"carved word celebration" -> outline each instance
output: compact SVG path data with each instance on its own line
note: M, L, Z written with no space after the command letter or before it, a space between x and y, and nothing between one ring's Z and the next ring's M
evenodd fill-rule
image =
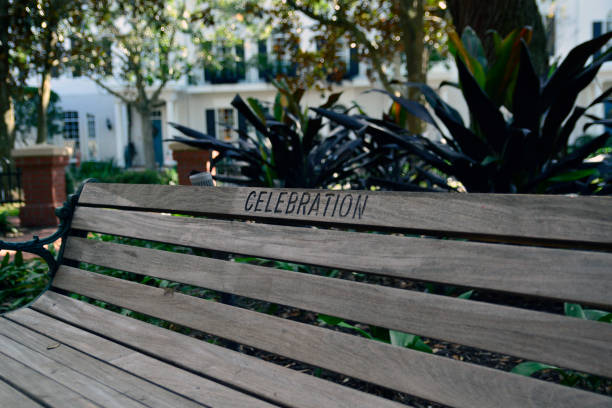
M250 191L244 203L244 211L252 213L269 213L291 215L316 216L339 218L344 218L361 219L365 211L368 198L368 194L359 194L328 192L315 193L313 192L287 192L267 191Z

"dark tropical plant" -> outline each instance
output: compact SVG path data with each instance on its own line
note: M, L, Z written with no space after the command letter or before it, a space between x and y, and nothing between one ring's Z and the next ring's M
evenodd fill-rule
M225 159L244 163L241 169L242 177L228 177L216 176L217 179L243 185L276 186L298 188L324 188L334 185L350 183L359 186L361 175L368 166L374 166L378 161L383 160L380 150L375 149L367 140L360 136L367 125L353 119L351 127L339 126L332 130L323 138L322 131L326 125L321 115L314 116L299 105L304 94L303 88L292 93L285 82L275 82L278 92L274 103L270 112L259 100L249 98L246 103L238 94L231 103L255 130L254 137L243 129L234 129L240 136L238 144L227 143L195 130L176 124L171 124L186 136L172 139L198 148L216 150L220 155L213 160L213 166ZM312 110L315 112L332 110L341 95L337 93L330 95L326 103Z
M564 61L545 79L538 77L534 70L526 43L530 38L529 29L515 30L504 39L495 36L495 62L487 62L479 39L469 30L464 31L463 39L453 41L460 83L454 85L460 87L470 112L470 125L466 126L458 111L441 99L433 89L424 84L413 83L409 84L422 92L430 107L449 132L444 132L426 108L419 103L388 94L403 109L434 126L442 136L442 143L434 143L421 136L410 134L389 120L377 120L359 115L340 115L335 112L317 110L320 114L345 125L357 119L376 125L365 130L371 137L398 145L405 153L415 155L428 165L458 180L469 192L532 193L577 192L586 194L600 192L607 176L599 174L598 165L584 162L585 158L605 145L610 137L610 133L604 133L578 148L569 151L568 140L577 122L590 107L607 100L612 90L606 90L587 107L575 106L577 96L595 77L602 64L611 59L612 49L604 52L587 63L612 37L610 33L579 45L571 51ZM594 118L595 123L609 125L609 121ZM442 188L447 177L438 178Z

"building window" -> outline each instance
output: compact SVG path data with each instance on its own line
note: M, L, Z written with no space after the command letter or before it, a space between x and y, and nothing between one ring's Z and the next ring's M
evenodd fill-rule
M243 42L233 45L224 45L222 44L215 46L210 42L204 43L204 51L209 55L214 57L215 63L212 62L213 58L211 58L205 63L204 72L204 79L212 84L231 83L236 83L246 78L246 70L244 44Z
M87 118L88 140L88 159L97 159L97 147L96 134L95 119L95 115L87 113L86 118Z
M219 139L226 142L231 142L235 140L235 133L232 129L235 127L234 118L234 109L230 108L222 108L217 110L218 120L218 129L217 134L219 135Z
M284 75L290 77L296 77L297 65L292 59L287 49L288 35L281 33L275 33L266 40L260 40L258 43L258 58L257 56L259 74L259 78L269 82L278 75Z
M77 111L63 111L63 126L62 130L64 141L64 145L73 148L73 155L75 155L80 151L79 138L79 120Z
M78 140L79 138L78 112L74 111L64 111L63 114L63 133L64 139L74 139Z
M96 137L95 124L95 115L91 114L87 114L86 117L87 117L88 133L88 137L91 139Z

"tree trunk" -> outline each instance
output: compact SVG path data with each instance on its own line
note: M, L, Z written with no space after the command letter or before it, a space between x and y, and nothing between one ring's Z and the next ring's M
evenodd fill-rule
M51 75L50 70L46 70L42 75L42 81L39 90L39 103L37 107L38 114L37 123L37 133L36 144L47 143L48 131L48 116L47 114L50 100L51 90Z
M157 165L155 159L155 155L153 137L153 128L151 120L152 110L147 106L145 107L140 107L137 109L140 116L141 121L141 125L143 145L143 155L146 169L156 169Z
M9 29L9 1L3 0L0 3L0 118L0 160L6 159L10 159L10 152L14 145L15 127L15 121L13 105L11 97L9 62L9 51L8 47Z
M425 52L424 35L424 7L423 0L400 0L399 8L400 22L403 34L403 43L406 59L405 63L408 82L426 83L427 63L427 56ZM423 121L412 115L408 115L408 128L413 133L421 133L423 129ZM409 86L406 90L406 95L408 99L418 101L422 99L422 94L415 88Z
M0 121L0 162L6 159L10 160L10 155L11 151L14 146L15 136L15 120L13 102L10 96L9 87L3 82L0 86L0 112L2 116L2 121Z
M548 69L548 56L546 50L546 36L541 16L537 7L535 0L447 0L447 4L457 31L460 34L466 26L471 26L482 40L489 58L493 57L493 43L490 36L486 34L488 30L495 29L503 38L514 29L530 25L533 29L533 37L529 47L535 69L540 75L544 75Z

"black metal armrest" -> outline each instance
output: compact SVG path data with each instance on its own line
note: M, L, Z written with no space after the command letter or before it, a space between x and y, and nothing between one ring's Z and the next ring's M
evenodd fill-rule
M65 238L70 228L73 214L80 195L85 184L89 182L97 181L93 179L86 179L79 187L75 193L70 195L64 203L62 207L56 208L55 213L60 221L60 223L57 231L48 237L41 239L37 236L33 236L33 239L23 242L8 242L0 240L0 250L10 250L27 252L35 254L41 257L48 264L50 278L53 278L62 259L64 248ZM54 258L53 254L48 250L44 246L52 243L59 239L63 239L58 256Z

